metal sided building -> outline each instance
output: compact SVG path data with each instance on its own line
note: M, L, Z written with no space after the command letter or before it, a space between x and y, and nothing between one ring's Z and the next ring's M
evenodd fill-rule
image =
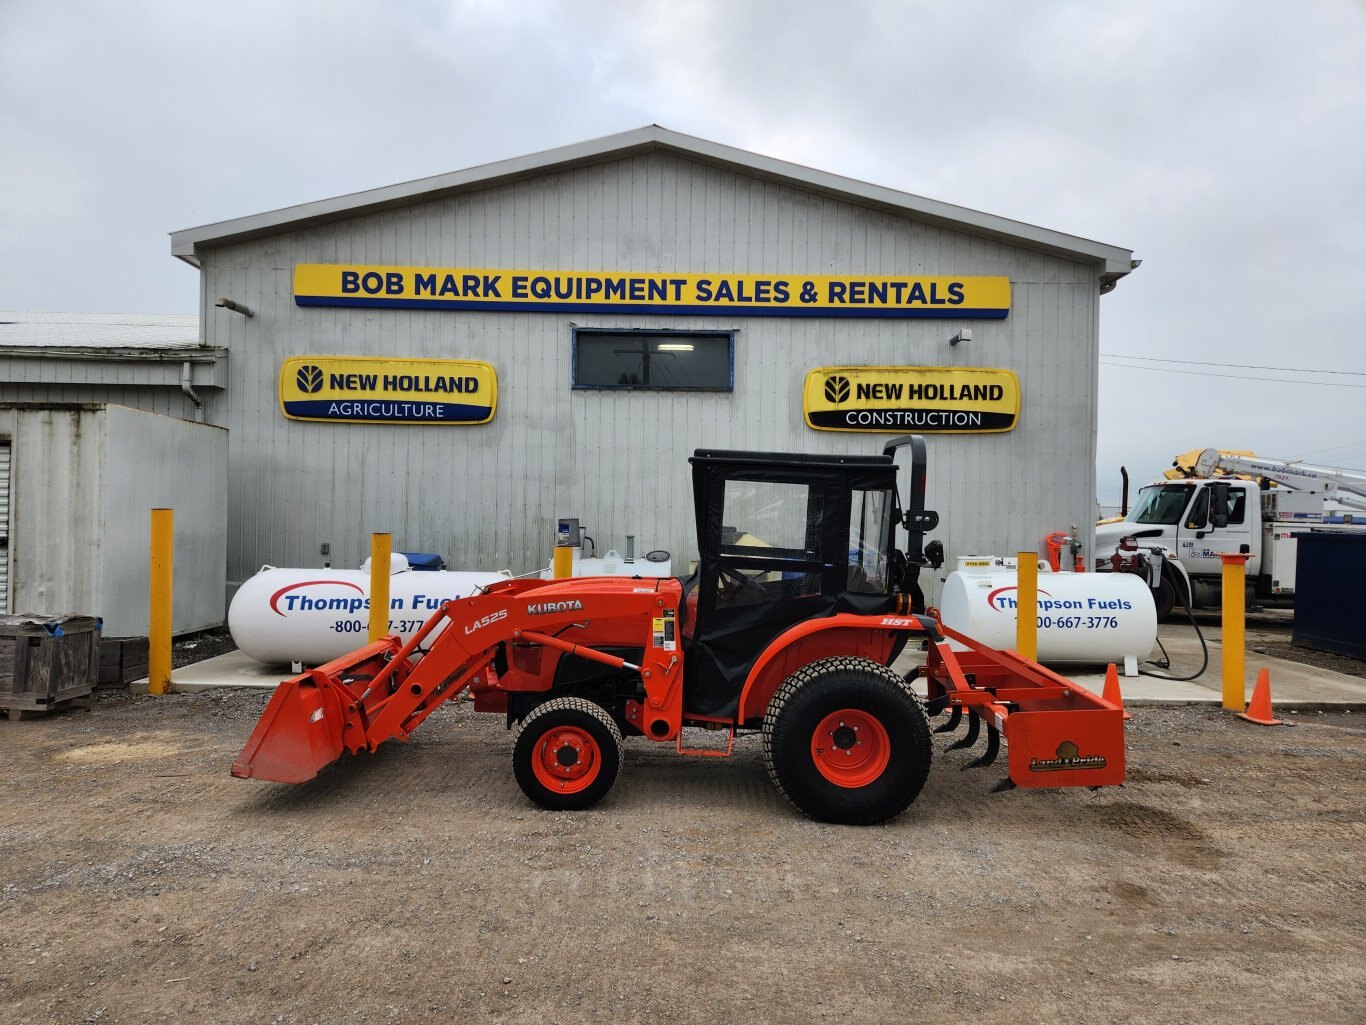
M225 390L210 419L230 429L228 587L265 565L358 565L367 555L369 531L392 531L397 549L440 552L453 568L530 570L548 564L557 517L578 517L601 553L635 534L640 549L668 549L677 573L696 555L688 458L696 447L842 453L879 451L889 437L918 432L930 436L929 505L942 513L938 536L951 556L1036 548L1045 534L1094 520L1099 298L1136 265L1127 250L813 170L653 127L441 176L176 232L171 251L201 270L202 346L227 352Z
M0 312L0 611L50 615L74 612L103 618L105 638L146 635L148 626L149 520L152 507L176 509L174 631L187 634L223 623L226 560L228 432L221 427L225 352L198 344L198 317Z

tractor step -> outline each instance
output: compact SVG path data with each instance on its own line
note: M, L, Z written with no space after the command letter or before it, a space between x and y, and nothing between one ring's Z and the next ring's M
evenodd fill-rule
M735 736L735 726L733 722L728 724L726 745L724 750L718 747L684 747L684 736L687 731L697 727L686 727L679 729L677 737L677 753L688 756L701 757L729 757L733 751ZM713 734L720 732L720 730L707 730L703 727L703 732Z

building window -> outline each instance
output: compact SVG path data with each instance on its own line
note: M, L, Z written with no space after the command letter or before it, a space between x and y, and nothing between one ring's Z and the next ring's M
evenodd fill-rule
M733 332L690 332L612 331L576 329L573 338L573 387L578 388L628 389L660 391L733 391Z

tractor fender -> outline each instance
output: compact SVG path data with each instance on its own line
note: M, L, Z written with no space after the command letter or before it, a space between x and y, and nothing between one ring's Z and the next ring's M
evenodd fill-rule
M737 708L737 722L742 723L761 718L765 713L770 700L785 679L802 667L817 660L838 655L862 657L886 666L898 632L930 633L933 628L914 614L892 615L868 615L841 613L828 617L804 621L783 632L768 645L751 668L741 692Z

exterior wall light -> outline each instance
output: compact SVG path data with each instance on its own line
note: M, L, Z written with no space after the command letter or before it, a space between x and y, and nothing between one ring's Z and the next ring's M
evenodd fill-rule
M226 298L220 298L215 305L243 315L250 318L254 316L254 311L248 307L233 300Z

